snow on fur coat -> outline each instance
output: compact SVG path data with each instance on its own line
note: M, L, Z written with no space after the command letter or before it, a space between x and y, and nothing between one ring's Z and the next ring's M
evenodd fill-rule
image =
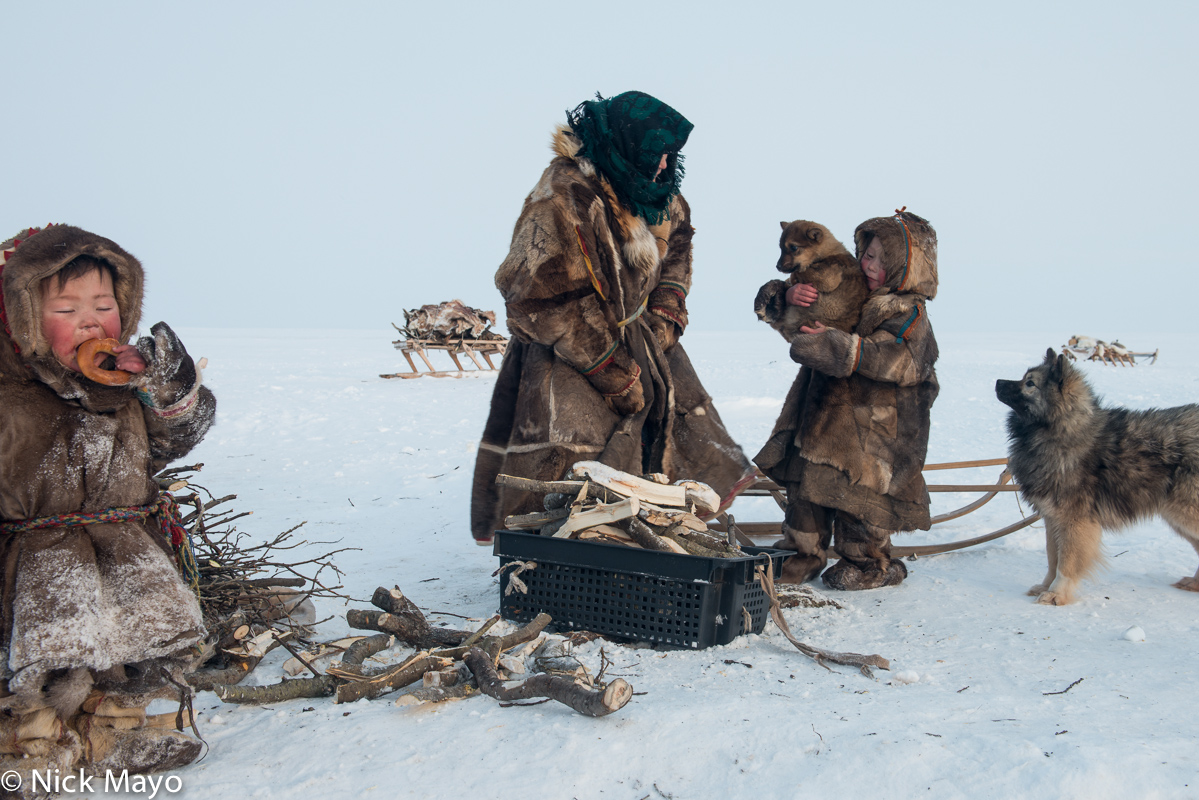
M581 143L567 127L559 127L552 141L555 157L525 202L515 228L509 254L496 273L496 284L504 298L511 338L493 394L490 414L478 452L472 495L471 528L477 542L488 543L507 515L541 510L539 496L494 485L497 473L557 481L578 460L596 460L634 474L653 472L706 482L728 503L752 480L753 467L728 434L677 338L688 323L684 300L692 281L690 208L680 195L672 200L667 221L652 227L626 210L589 160L577 156ZM628 404L625 415L612 411L603 394L616 395L627 387L644 395L644 407Z
M868 220L855 230L855 244L859 258L874 234L882 241L887 280L868 297L854 334L833 330L818 334L801 334L792 341L791 358L803 365L788 394L768 442L754 459L765 474L780 484L798 484L799 497L824 507L840 509L888 532L930 528L928 492L922 474L930 427L930 410L939 390L934 366L939 352L924 305L936 295L938 280L935 230L923 219L905 211L895 216Z
M212 422L216 401L205 387L190 411L165 421L144 407L131 388L101 386L59 365L41 331L40 282L83 253L106 261L115 271L114 288L122 324L121 343L131 340L141 315L143 272L138 260L111 241L71 226L55 225L0 247L4 307L8 324L0 341L0 522L150 504L159 493L153 474L197 444ZM70 669L75 678L117 690L150 691L164 682L161 666L174 673L192 664L191 648L206 636L197 599L179 577L156 518L0 534L0 646L6 650L3 667L9 690L19 697L37 697L45 685L54 692L54 670Z

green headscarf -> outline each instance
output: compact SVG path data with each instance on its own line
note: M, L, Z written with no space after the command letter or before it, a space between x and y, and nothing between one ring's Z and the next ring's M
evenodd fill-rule
M639 91L629 91L604 100L597 92L597 100L584 102L567 114L570 127L583 143L579 155L590 159L611 184L621 202L652 226L669 218L668 207L684 176L683 157L679 154L694 126L678 112L658 99ZM667 154L667 166L655 181L654 176L663 154Z

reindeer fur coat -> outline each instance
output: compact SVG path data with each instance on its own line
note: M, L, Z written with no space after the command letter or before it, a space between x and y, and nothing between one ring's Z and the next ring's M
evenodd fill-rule
M634 475L653 472L706 482L728 502L752 480L753 467L728 434L678 340L688 322L684 299L692 283L692 230L689 207L681 195L672 199L668 220L652 227L623 207L610 186L589 160L578 156L580 142L567 127L559 127L552 141L555 157L525 202L513 234L509 255L498 269L495 281L504 299L512 338L504 358L476 461L471 510L472 535L480 543L488 543L507 515L541 510L539 496L494 485L497 473L558 481L575 461L594 459Z
M767 443L754 459L763 472L781 485L797 485L800 497L823 507L839 509L887 532L930 528L928 493L922 474L930 427L930 409L940 389L934 367L939 352L924 305L937 294L936 232L922 218L908 213L866 221L854 233L859 258L873 236L881 237L887 278L884 285L869 295L854 333L831 330L818 334L798 334L792 341L791 358L802 364Z
M112 241L68 225L55 225L0 245L4 312L8 321L0 339L0 522L150 504L159 494L153 474L197 444L212 422L216 402L204 387L188 413L166 420L148 412L130 387L101 386L59 365L42 333L40 283L81 254L105 260L115 272L114 288L122 323L121 342L126 344L136 331L141 314L143 271L138 261ZM88 524L0 534L0 667L13 699L29 704L61 692L61 684L71 681L77 702L93 682L106 691L151 691L165 684L164 670L175 674L193 662L192 648L206 636L197 599L177 574L170 550L155 518ZM59 707L60 715L69 715L73 709Z

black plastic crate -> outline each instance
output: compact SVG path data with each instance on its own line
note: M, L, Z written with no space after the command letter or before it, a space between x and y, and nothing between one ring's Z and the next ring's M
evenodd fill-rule
M553 617L552 630L590 630L613 638L695 649L730 643L740 633L761 633L770 610L766 595L755 575L754 568L773 558L776 576L788 552L766 548L744 547L749 557L725 559L657 552L621 546L497 530L493 552L501 559L501 568L514 561L534 561L537 568L518 572L528 591L505 594L515 568L503 569L500 582L501 618L528 623L541 611Z

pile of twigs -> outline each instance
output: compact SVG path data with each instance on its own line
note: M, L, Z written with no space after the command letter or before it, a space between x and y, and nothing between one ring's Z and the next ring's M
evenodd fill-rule
M238 497L234 494L218 497L192 479L203 463L166 469L156 476L160 487L173 493L182 515L182 524L189 534L200 575L198 595L204 621L210 635L203 654L202 668L187 677L194 687L206 689L223 684L237 683L254 669L265 653L279 645L291 650L290 641L306 641L316 623L312 598L348 598L340 592L342 573L332 561L333 555L353 548L340 548L307 558L291 555L302 548L332 543L308 541L295 536L303 522L261 543L232 523L253 513L234 509L226 505Z

